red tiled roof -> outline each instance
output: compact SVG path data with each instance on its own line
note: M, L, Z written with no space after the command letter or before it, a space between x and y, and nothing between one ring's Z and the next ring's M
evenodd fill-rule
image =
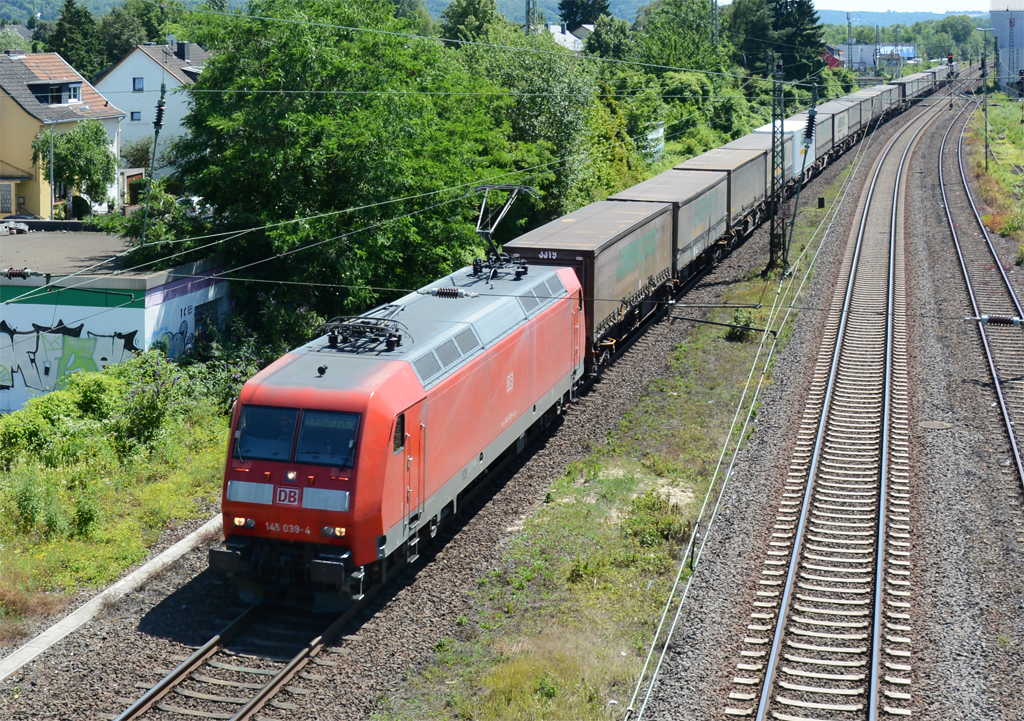
M61 57L55 53L37 53L16 57L0 54L0 87L30 114L43 122L51 122L63 115L69 120L88 118L100 119L122 116L126 114L115 107ZM43 97L33 95L30 86L46 83L64 83L81 81L81 104L50 106Z

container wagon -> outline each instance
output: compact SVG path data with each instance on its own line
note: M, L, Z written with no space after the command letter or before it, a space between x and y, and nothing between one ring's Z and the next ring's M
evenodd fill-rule
M763 150L748 150L716 148L676 166L674 170L727 173L727 194L729 246L733 247L760 223L767 209L766 199L771 190L767 185L769 166L768 152Z
M617 346L662 306L674 289L672 262L674 209L669 203L634 203L603 201L587 206L504 244L503 252L516 254L530 266L572 267L583 289L583 305L586 371L592 372L604 364L614 353Z
M726 144L721 148L732 150L763 150L767 155L767 159L765 171L765 181L770 194L771 184L772 160L771 156L772 146L772 134L756 133L750 133ZM796 146L796 136L792 133L784 133L785 142L783 146L784 156L783 166L781 170L783 187L789 185L793 179L794 158L797 157Z
M706 255L719 239L727 234L727 173L687 172L668 170L644 182L609 197L610 201L668 203L673 207L672 270L674 279L685 280L699 268L716 259L721 249L716 247Z

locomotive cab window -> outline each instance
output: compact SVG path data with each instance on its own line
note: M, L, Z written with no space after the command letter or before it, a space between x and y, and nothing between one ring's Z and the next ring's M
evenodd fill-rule
M242 409L239 419L234 448L234 457L243 460L269 460L288 461L290 457L299 410L264 406L245 405Z
M295 462L331 466L341 468L352 468L355 456L355 450L360 414L352 413L307 410L303 412L295 455Z
M393 441L393 452L396 454L404 448L405 440L405 418L403 413L398 416L396 420Z

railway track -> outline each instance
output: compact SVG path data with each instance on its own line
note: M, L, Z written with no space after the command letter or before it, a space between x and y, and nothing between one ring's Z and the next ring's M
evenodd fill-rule
M293 711L297 706L277 696L303 695L309 692L292 682L320 680L317 675L304 670L308 665L331 666L333 662L319 657L326 644L365 607L365 599L332 620L310 615L301 619L272 606L251 606L188 658L173 659L181 662L173 670L154 668L151 672L160 678L154 684L140 683L136 686L147 690L138 700L117 699L131 705L120 715L109 714L103 717L120 721L132 721L136 719L189 718L273 721L275 711Z
M1024 465L1021 454L1022 439L1020 428L1024 428L1024 348L1020 328L1007 323L1011 318L1024 318L1024 313L973 199L964 167L963 139L969 119L978 106L976 102L965 106L946 130L940 148L938 169L946 215L975 317L989 317L990 323L979 323L979 332L987 363L992 377L1000 411L1010 444L1018 477L1024 485ZM960 119L965 115L956 141L955 170L961 182L951 181L970 205L973 220L959 227L952 217L946 181L946 165L954 160L945 153L947 140Z
M902 233L903 171L915 142L940 113L935 106L912 119L896 134L880 155L863 205L858 209L859 227L844 260L828 318L780 505L724 715L786 721L874 719L880 714L910 715L910 601L909 434L905 302Z

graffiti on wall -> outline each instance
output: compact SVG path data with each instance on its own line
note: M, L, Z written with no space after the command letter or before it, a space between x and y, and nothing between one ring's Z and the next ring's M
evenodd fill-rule
M51 391L60 386L68 374L83 371L98 371L113 363L117 363L130 357L133 352L141 350L136 344L137 329L124 333L117 332L107 335L88 332L83 336L84 323L70 328L59 321L55 326L43 326L32 323L32 329L19 330L11 327L6 321L0 321L0 390L20 390L30 397Z
M158 330L153 341L163 345L168 356L172 359L177 360L184 356L192 345L194 340L194 334L189 331L189 325L187 321L183 320L176 332L172 332L166 327Z

